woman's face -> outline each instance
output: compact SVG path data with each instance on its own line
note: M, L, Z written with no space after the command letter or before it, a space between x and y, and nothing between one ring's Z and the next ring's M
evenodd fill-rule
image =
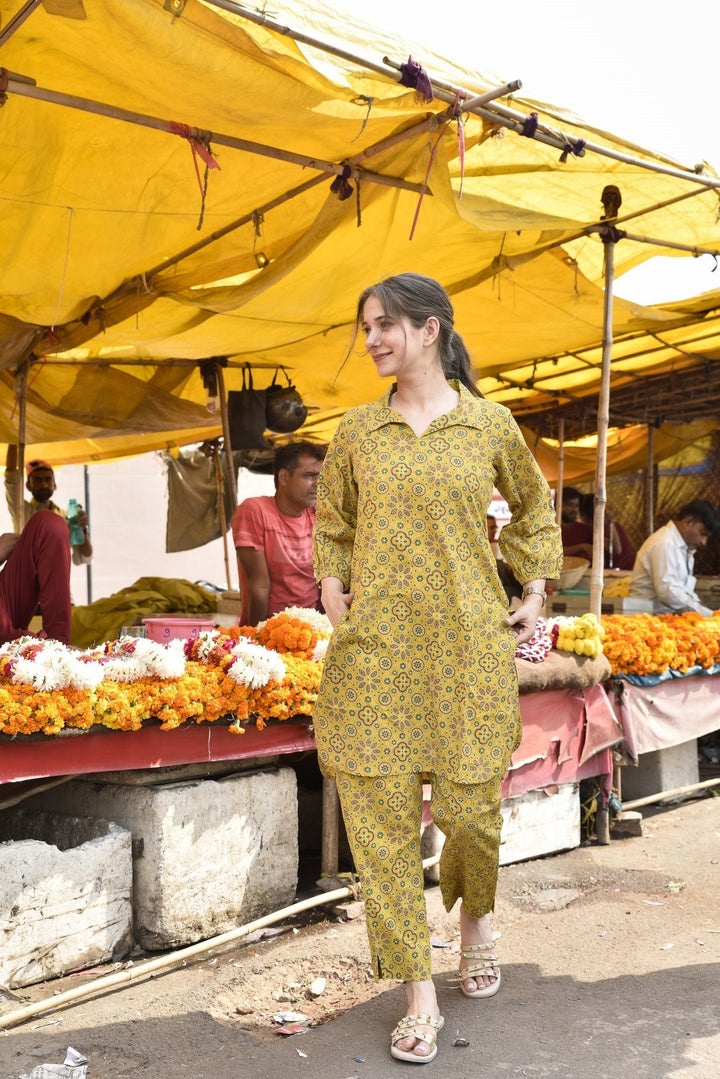
M370 296L364 305L361 329L365 339L365 346L375 365L380 377L397 377L417 371L420 365L427 366L434 358L434 353L428 349L428 327L434 320L429 320L425 327L418 329L411 324L407 318L397 318L385 313L384 307L375 296ZM437 334L430 334L433 341Z

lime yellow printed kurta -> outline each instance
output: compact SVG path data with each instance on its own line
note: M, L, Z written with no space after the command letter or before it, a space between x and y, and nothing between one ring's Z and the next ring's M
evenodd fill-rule
M319 481L314 554L316 578L337 577L355 595L351 607L335 628L327 654L314 719L320 764L327 776L340 772L379 776L433 771L460 783L481 783L504 775L521 733L513 634L503 623L508 608L487 536L486 515L495 487L506 498L513 517L499 537L502 553L520 582L559 576L562 552L547 485L507 408L476 397L454 382L461 395L457 406L434 421L420 438L389 404L390 391L377 402L348 411L331 443Z

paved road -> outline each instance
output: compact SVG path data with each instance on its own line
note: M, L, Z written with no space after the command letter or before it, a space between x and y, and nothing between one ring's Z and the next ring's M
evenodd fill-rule
M451 1079L528 1076L570 1079L719 1079L720 1070L720 798L707 798L656 811L646 810L645 837L615 841L608 847L588 847L502 869L496 925L502 932L503 988L495 999L473 1003L460 996L447 975L453 958L439 951L437 985L446 1022L437 1059L420 1074ZM403 1012L404 992L396 985L302 1035L284 1039L269 1031L241 1029L237 1021L219 1021L214 1003L229 974L241 981L237 952L222 957L220 965L189 968L78 1005L0 1036L0 1076L16 1078L44 1061L62 1061L67 1044L83 1050L91 1060L86 1079L129 1077L216 1079L392 1079L417 1072L388 1056L389 1030ZM323 949L323 932L358 940L356 922L332 930L318 926L273 942L274 966ZM427 890L432 933L448 935L450 922L440 907L437 889ZM47 986L36 989L34 1000L53 991ZM458 1035L470 1042L465 1048L453 1045Z

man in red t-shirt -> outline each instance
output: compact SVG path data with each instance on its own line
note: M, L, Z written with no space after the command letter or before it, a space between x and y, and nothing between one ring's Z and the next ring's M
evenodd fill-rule
M319 609L320 592L314 575L312 559L312 532L315 523L317 484L326 450L324 446L302 441L289 444L276 450L274 466L275 495L248 498L237 507L232 518L232 530L237 554L243 600L241 620L245 624L255 625L291 605Z

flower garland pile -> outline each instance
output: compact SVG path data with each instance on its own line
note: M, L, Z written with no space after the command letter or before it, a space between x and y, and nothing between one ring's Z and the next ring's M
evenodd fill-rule
M25 637L0 647L0 735L56 734L64 728L86 729L96 724L119 730L136 730L149 720L158 721L165 731L187 722L215 722L224 717L233 718L229 730L243 734L242 723L252 719L261 731L268 719L285 720L296 715L312 715L322 671L319 653L327 643L329 622L313 611L306 623L303 608L286 611L294 638L275 634L272 650L259 642L257 631L215 630L200 634L196 640L172 640L166 645L139 638L126 637L86 651L73 650L56 641ZM292 652L283 650L291 642Z
M603 627L592 613L588 613L574 618L560 617L552 620L555 645L556 650L571 652L579 656L596 657L603 653L603 639L605 635Z
M604 616L602 624L605 631L604 649L614 674L659 675L671 670L684 674L693 667L710 669L720 662L720 615L705 617L693 612L678 615L672 614L653 615L644 614Z

